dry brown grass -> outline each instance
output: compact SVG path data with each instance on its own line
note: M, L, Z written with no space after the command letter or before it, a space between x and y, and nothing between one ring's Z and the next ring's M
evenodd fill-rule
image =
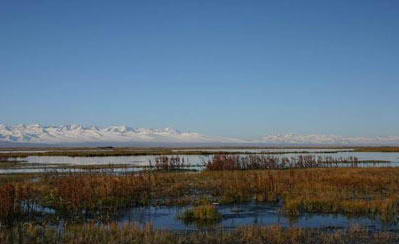
M399 152L399 147L362 147L360 148L356 148L355 151L360 152Z
M115 211L121 208L150 204L161 205L195 204L202 199L207 198L214 202L229 203L250 201L267 202L281 201L284 205L284 213L291 216L297 216L303 213L340 213L348 215L376 216L388 221L395 221L399 213L399 168L321 168L317 169L261 170L231 171L207 171L196 173L178 172L146 172L128 175L74 174L47 176L37 182L21 182L13 184L4 189L3 198L7 199L13 196L11 188L15 189L15 202L28 201L71 213L76 214L84 211Z
M34 225L30 224L23 226L10 229L0 229L0 243L54 243L77 244L89 244L112 243L163 244L193 244L212 243L259 244L263 243L280 244L312 244L316 243L325 244L334 244L339 243L343 244L364 243L398 243L399 239L398 234L387 232L372 233L355 226L345 230L329 232L313 229L291 228L286 228L279 226L269 226L265 227L253 226L248 226L240 228L234 231L219 231L187 233L181 234L174 232L155 229L152 225L141 226L137 224L130 224L121 226L113 222L113 224L103 225L88 224L80 225L68 225L64 231L58 231L54 227L39 225Z

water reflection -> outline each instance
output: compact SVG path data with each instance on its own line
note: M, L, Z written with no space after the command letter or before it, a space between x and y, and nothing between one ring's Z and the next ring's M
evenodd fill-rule
M50 164L84 165L97 165L120 164L140 166L148 166L150 161L154 162L158 156L154 155L147 155L145 156L121 156L99 157L78 157L56 156L30 156L26 158L19 158L19 160L25 160L29 163ZM329 155L336 158L343 157L341 158L356 157L361 161L366 160L379 160L384 161L399 162L399 153L366 152L340 152ZM196 165L201 164L209 159L213 155L178 155L177 156L183 158L186 164ZM276 156L283 157L297 157L302 154L292 153L288 153L286 154L276 154ZM309 155L320 156L326 156L326 154L320 153L313 153ZM171 157L177 155L164 155Z
M0 174L11 173L33 173L48 172L48 168L61 172L70 171L70 169L62 169L63 166L75 166L106 165L124 165L125 168L121 169L114 169L118 171L128 170L130 172L137 171L139 167L149 166L151 161L153 163L158 156L154 155L147 155L143 156L120 156L98 157L79 157L57 156L31 156L24 158L19 158L16 160L24 161L24 163L32 164L32 167L25 166L20 168L1 169ZM361 165L367 167L384 167L388 166L395 167L399 166L399 153L369 152L344 152L340 151L327 155L337 158L357 157L361 161L388 161L393 162L388 165L384 164L375 165L373 164L367 164ZM200 165L209 160L213 155L183 155L164 155L169 156L180 157L186 165L190 165L198 169ZM274 154L278 157L296 157L306 154L290 153L285 154ZM317 151L325 151L325 149L305 149L308 150L312 150L315 152L307 155L322 156L326 156L326 155ZM83 170L81 169L76 169L77 173ZM237 151L241 149L233 149ZM257 151L261 149L253 149ZM39 166L43 164L43 168ZM288 150L295 150L293 149L285 149ZM280 151L283 149L277 149Z
M223 205L218 207L219 212L223 215L223 220L216 226L208 226L208 228L213 228L234 229L241 226L248 225L279 225L287 227L320 228L332 228L341 229L349 227L355 224L360 225L372 231L399 231L398 225L385 223L378 219L373 219L365 217L356 217L350 218L344 215L322 214L309 214L294 218L288 218L280 213L281 205L248 203L247 204L229 205ZM118 222L124 224L131 222L137 222L142 224L151 223L157 228L167 228L173 230L195 230L202 229L207 227L191 224L187 225L177 217L189 207L145 207L126 210L122 212Z

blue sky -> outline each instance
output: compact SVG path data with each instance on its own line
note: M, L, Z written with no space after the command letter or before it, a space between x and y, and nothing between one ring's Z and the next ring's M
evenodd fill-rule
M317 133L356 136L399 135L399 0L377 0L252 1L184 0L162 1L105 1L3 0L0 6L0 122L8 124L28 123L59 124L79 123L86 125L100 125L125 124L135 127L171 127L214 135L252 138L271 133Z

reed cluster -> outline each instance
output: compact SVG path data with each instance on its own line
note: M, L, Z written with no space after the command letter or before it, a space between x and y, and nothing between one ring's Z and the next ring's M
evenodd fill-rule
M214 156L204 164L207 170L243 170L266 169L287 169L310 168L343 167L358 167L364 164L369 164L388 163L381 161L375 161L371 162L359 161L357 157L349 157L345 158L341 157L321 156L307 155L300 155L297 157L282 157L266 155L249 155L243 156L239 155L219 154Z
M222 216L218 211L215 205L209 204L205 204L207 205L202 205L191 208L184 211L179 217L181 219L186 223L189 224L195 223L197 226L206 226L218 223L222 218Z
M11 222L16 216L19 211L19 206L17 201L16 200L16 191L14 186L12 185L5 185L0 187L0 203L1 201L0 210L0 219L4 221L5 222Z
M326 244L380 243L399 243L399 236L397 233L385 232L374 233L355 226L349 228L345 230L329 231L324 231L316 229L294 228L286 228L279 226L269 226L265 227L253 226L246 226L233 231L215 231L193 232L181 233L163 230L157 230L151 225L141 226L137 224L129 224L121 226L115 223L105 225L88 224L70 225L62 229L57 229L51 226L30 224L9 229L0 229L0 243L42 243L85 244L118 243L157 244L196 244L211 243L216 244L223 243L246 244L250 243L257 244L265 243L278 244L313 244L315 243Z
M102 210L113 211L125 207L133 206L146 203L150 197L151 189L154 185L151 184L148 174L137 174L131 177L107 175L103 174L89 174L73 175L74 174L60 177L50 177L46 180L46 184L38 184L41 194L42 199L41 204L45 206L50 206L53 208L74 213L84 211L93 211Z
M189 165L185 163L185 159L184 157L176 156L160 156L155 158L154 163L150 160L149 162L149 166L152 167L153 167L158 170L176 170L189 167Z

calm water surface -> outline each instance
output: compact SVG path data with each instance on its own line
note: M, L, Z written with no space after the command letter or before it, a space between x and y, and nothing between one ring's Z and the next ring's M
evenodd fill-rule
M59 164L59 167L66 165L69 166L94 165L125 165L131 171L137 171L136 167L149 166L150 162L154 163L156 158L160 156L150 155L143 156L121 156L99 157L79 157L57 156L30 156L26 158L19 158L17 159L32 164L32 167L23 166L25 168L0 169L0 173L33 173L44 172L48 168L54 170ZM399 153L367 152L346 152L338 151L335 153L320 153L320 151L326 151L327 149L285 149L299 151L297 150L312 151L310 154L290 153L284 154L276 154L273 156L284 157L297 157L301 155L327 156L337 158L357 157L360 160L380 160L393 162L389 166L395 167L399 166ZM177 156L184 160L185 165L190 165L198 167L210 159L213 155L186 155L182 154ZM247 149L228 149L236 151L243 150L247 151ZM378 165L370 165L365 166L386 166L386 164ZM171 157L176 157L177 155L168 155ZM268 151L273 149L264 149ZM256 150L264 150L262 149L253 149ZM278 152L282 151L280 148ZM332 150L336 149L328 149Z
M374 219L365 217L361 217L351 218L343 215L329 214L308 214L292 219L288 218L280 213L281 206L274 204L243 203L245 204L225 205L218 206L218 210L223 216L223 220L219 223L212 226L198 226L194 224L186 224L177 217L188 207L149 207L130 209L121 213L121 217L116 220L120 223L138 222L142 224L151 223L157 228L167 228L173 230L195 230L212 227L216 227L226 229L234 229L241 226L248 225L280 225L286 227L321 228L334 228L343 229L355 225L359 225L372 231L399 231L399 226L396 224L385 223L378 219Z

